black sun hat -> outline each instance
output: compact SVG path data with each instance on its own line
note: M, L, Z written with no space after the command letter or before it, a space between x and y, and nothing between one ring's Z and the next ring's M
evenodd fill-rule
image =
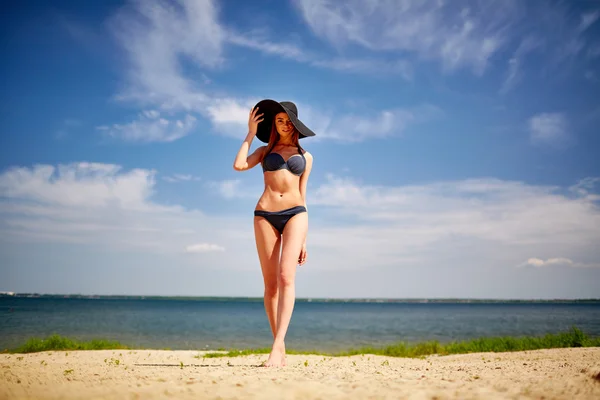
M255 107L258 107L257 115L264 114L263 119L258 125L256 137L264 143L268 143L269 141L273 120L276 114L281 112L285 112L296 129L299 133L299 139L312 136L316 136L314 132L298 119L298 113L296 105L292 102L278 102L270 99L266 99L257 103Z

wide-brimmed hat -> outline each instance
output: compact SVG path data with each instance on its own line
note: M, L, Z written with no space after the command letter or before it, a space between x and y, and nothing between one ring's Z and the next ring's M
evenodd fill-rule
M257 115L264 114L263 119L258 125L256 137L263 142L268 143L270 137L273 119L277 113L285 112L296 129L299 133L299 139L312 136L316 136L314 132L298 119L298 113L296 105L292 102L278 102L270 99L266 99L257 103L255 107L258 107Z

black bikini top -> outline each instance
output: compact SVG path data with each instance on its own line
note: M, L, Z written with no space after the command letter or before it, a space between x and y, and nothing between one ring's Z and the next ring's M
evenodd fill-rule
M270 171L274 171L282 169L286 169L295 175L300 176L304 171L306 167L306 160L304 156L298 148L300 154L289 157L286 162L280 154L272 152L265 156L262 164L263 172Z

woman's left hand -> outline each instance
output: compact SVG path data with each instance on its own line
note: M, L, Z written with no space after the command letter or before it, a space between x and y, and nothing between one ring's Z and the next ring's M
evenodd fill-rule
M307 244L303 244L300 253L298 261L299 265L303 265L306 261L307 256L306 245Z

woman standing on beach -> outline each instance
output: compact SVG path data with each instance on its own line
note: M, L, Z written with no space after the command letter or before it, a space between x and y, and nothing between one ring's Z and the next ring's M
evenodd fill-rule
M306 206L306 189L313 162L313 156L299 145L299 139L316 135L298 119L297 107L291 102L278 102L267 99L260 102L251 110L248 123L249 131L234 161L234 169L238 171L248 170L261 163L264 175L265 189L255 208L254 215L254 227L256 244L264 281L264 305L274 339L272 350L264 366L286 366L284 341L295 303L295 280L296 266L306 263L306 239L308 227L308 214ZM249 149L255 136L267 145L261 146L248 156Z

